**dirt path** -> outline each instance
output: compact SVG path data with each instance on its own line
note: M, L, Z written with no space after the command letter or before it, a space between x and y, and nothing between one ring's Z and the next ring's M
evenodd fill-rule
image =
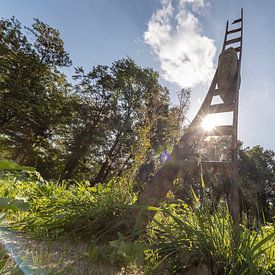
M130 273L116 270L114 267L92 263L89 257L89 248L88 244L80 241L55 241L53 242L39 241L28 238L25 234L9 230L3 227L0 227L0 242L11 255L15 261L19 264L22 271L26 274L72 274L111 275L134 274L142 274L140 273Z

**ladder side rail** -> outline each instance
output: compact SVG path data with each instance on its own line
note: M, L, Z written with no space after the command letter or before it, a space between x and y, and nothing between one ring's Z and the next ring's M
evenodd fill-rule
M225 32L223 45L222 50L222 52L225 50L227 37L228 31L228 29L229 21L227 20Z
M233 114L233 126L232 145L232 162L235 167L236 169L237 167L237 152L238 132L238 116L239 96L239 92L241 77L240 78L241 66L242 54L243 34L243 9L241 9L241 35L240 48L238 64L237 86L236 88L235 95L235 106Z
M210 104L211 104L212 99L213 95L215 92L216 85L217 83L218 71L216 68L216 71L214 75L213 80L210 87L206 97L205 98L199 110L194 118L190 124L187 131L196 127L201 123L206 114L208 114Z

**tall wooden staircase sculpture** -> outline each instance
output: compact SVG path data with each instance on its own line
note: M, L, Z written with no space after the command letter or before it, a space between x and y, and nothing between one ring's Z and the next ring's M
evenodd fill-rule
M188 158L194 146L203 138L207 136L228 136L231 138L230 153L231 155L229 161L201 161L201 167L213 167L216 169L221 169L230 181L229 206L234 223L238 225L239 219L239 189L237 175L237 147L238 115L239 93L243 37L243 10L241 10L241 17L233 21L230 30L228 21L227 21L222 51L219 60L219 65L214 75L212 83L199 111L180 140L179 144L175 146L170 156L152 179L150 183L146 185L144 191L140 196L138 200L138 204L156 205L165 198L168 191L172 189L173 182L177 177L179 172L184 173L198 166L198 160L189 160ZM202 126L203 121L207 115L229 112L234 113L231 125L216 126L213 130L209 131L204 130ZM220 96L224 103L212 104L213 96ZM235 67L235 72L233 78L231 73L229 66ZM222 79L229 69L228 79Z

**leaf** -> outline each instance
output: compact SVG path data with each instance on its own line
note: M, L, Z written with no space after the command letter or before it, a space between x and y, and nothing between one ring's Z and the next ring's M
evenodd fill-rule
M2 213L0 216L0 222L4 221L6 214L7 213ZM0 268L0 270L1 270L1 269Z
M34 168L30 167L24 166L19 165L12 161L8 160L0 160L0 170L19 170L34 171Z
M202 173L201 176L201 183L203 190L205 188L205 184L204 179Z
M30 206L28 202L26 202L23 200L16 199L12 200L8 198L2 197L0 197L0 208L7 210L11 210L15 212L16 211L28 211L30 208Z
M16 200L11 201L9 205L15 207L17 211L18 210L23 211L25 212L29 210L30 208L30 207L29 203L24 201L25 200L14 199Z
M0 207L3 208L7 207L10 201L10 199L4 197L0 197Z
M199 203L199 199L196 194L193 188L191 188L191 191L193 195L193 197L196 203Z
M200 162L200 171L201 183L203 190L205 188L205 184L203 176L202 162Z
M162 209L154 206L140 205L133 205L130 207L137 209L147 210L152 211L157 211L155 212L159 211L162 211Z
M252 252L254 252L266 244L267 242L273 238L274 238L275 234L275 232L272 233L264 238L252 248Z

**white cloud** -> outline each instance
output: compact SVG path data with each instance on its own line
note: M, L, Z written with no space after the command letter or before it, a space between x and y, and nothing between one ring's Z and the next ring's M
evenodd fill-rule
M182 87L192 87L198 84L207 83L213 75L214 67L213 59L215 55L216 49L214 41L201 34L201 30L200 23L195 14L206 8L205 0L179 0L175 1L169 0L161 0L161 7L152 16L148 24L148 28L144 35L145 42L150 45L154 52L159 57L163 78L169 81L176 83Z

